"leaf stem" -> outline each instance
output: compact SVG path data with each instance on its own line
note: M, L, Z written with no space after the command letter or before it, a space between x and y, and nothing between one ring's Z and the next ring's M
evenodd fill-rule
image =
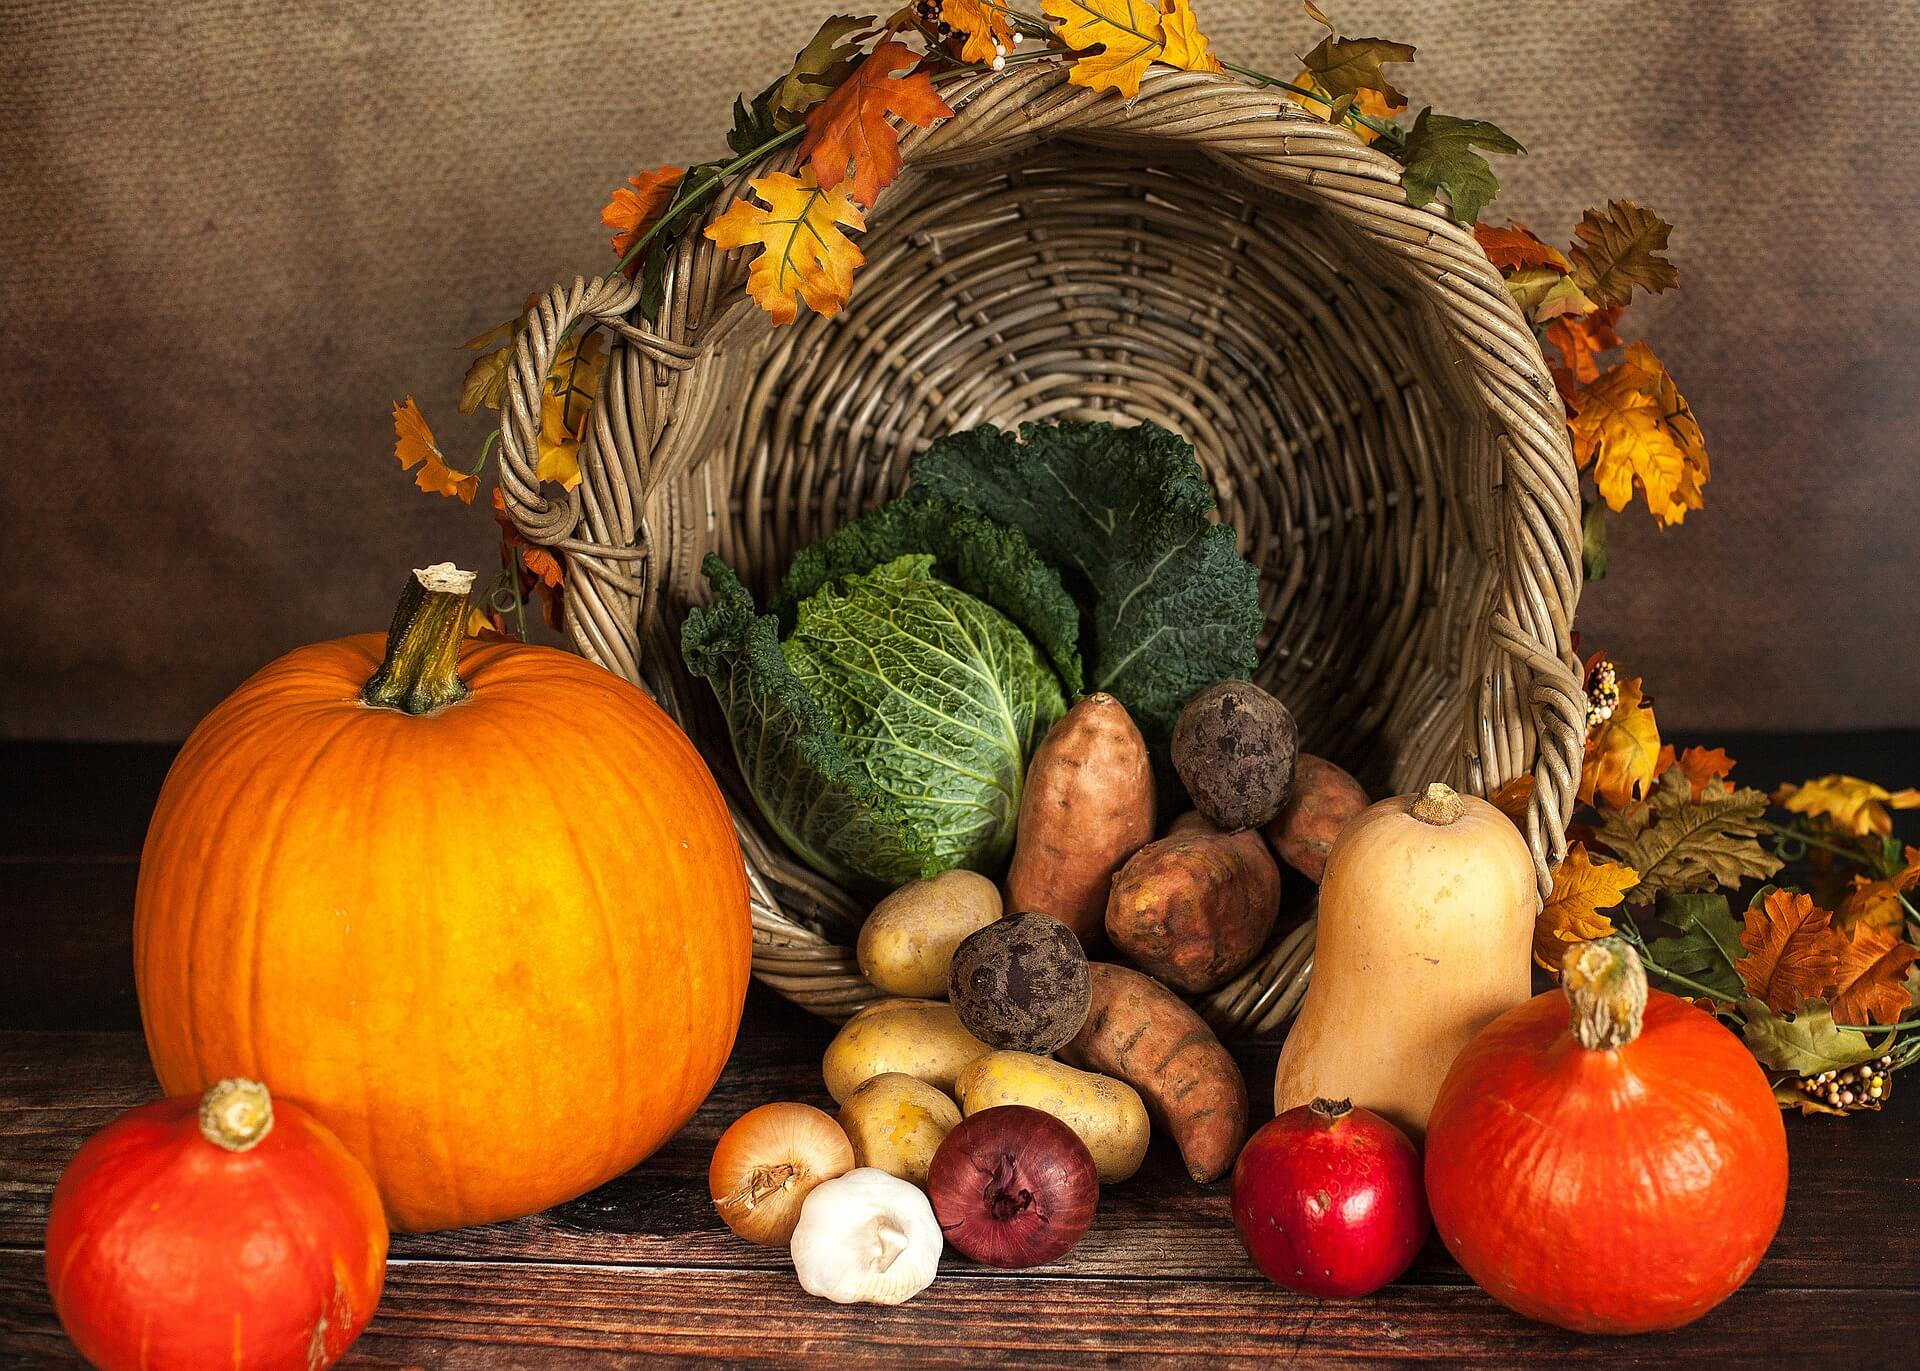
M1635 947L1645 968L1651 973L1663 979L1685 987L1718 1003L1728 1003L1723 992L1662 966L1651 957L1646 942L1630 916L1625 916L1616 929Z
M1804 846L1816 847L1845 858L1869 870L1877 870L1873 863L1861 852L1819 838L1794 825L1779 825L1763 818L1759 821L1777 836L1799 842Z
M1253 81L1261 86L1278 88L1296 96L1324 105L1331 112L1335 103L1317 90L1304 88L1249 67L1223 60L1222 68ZM1396 123L1349 108L1343 116L1343 120L1365 126L1397 147L1405 146L1406 132Z

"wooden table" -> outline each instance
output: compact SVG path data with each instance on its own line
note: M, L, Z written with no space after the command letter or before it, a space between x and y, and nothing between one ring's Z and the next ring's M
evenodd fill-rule
M1410 1365L1452 1361L1839 1367L1913 1365L1920 1339L1920 1082L1907 1082L1884 1114L1843 1120L1789 1118L1793 1178L1785 1223L1749 1286L1699 1323L1672 1335L1623 1340L1581 1338L1510 1315L1477 1290L1434 1240L1404 1280L1363 1301L1314 1301L1267 1284L1243 1256L1229 1218L1225 1183L1196 1188L1159 1141L1139 1177L1104 1193L1097 1226L1065 1262L1034 1273L991 1273L950 1257L933 1287L900 1309L846 1308L811 1299L797 1287L783 1253L740 1244L718 1222L705 1195L705 1163L718 1132L742 1110L775 1099L827 1102L817 1068L830 1029L755 988L737 1048L717 1089L689 1127L642 1168L574 1202L518 1224L396 1239L381 1310L343 1365L355 1367L607 1367L661 1359L756 1364L1051 1366L1131 1359L1206 1366L1364 1359ZM139 839L170 748L14 745L0 748L0 1282L0 1366L77 1366L45 1296L40 1245L49 1193L62 1167L85 1136L154 1092L132 996L128 926ZM1902 783L1920 778L1920 735L1860 735L1829 740L1725 739L1753 783L1841 768ZM1258 1112L1277 1047L1268 1043L1240 1049Z

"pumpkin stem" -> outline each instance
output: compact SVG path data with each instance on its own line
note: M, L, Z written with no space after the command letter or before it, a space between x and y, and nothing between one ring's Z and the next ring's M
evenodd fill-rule
M1433 826L1448 826L1465 815L1465 805L1458 793L1446 784L1437 782L1427 786L1423 794L1413 802L1410 812L1414 818Z
M210 1142L232 1152L245 1152L258 1144L273 1129L274 1117L271 1097L266 1087L258 1082L242 1078L228 1078L220 1081L206 1092L200 1104L199 1123L202 1135Z
M1570 1005L1570 1028L1576 1040L1587 1050L1612 1050L1632 1043L1641 1032L1648 991L1645 971L1635 950L1621 938L1608 937L1576 945L1567 951L1562 963L1562 986Z
M384 660L362 689L361 698L369 706L394 709L413 715L429 714L464 699L469 692L457 671L459 649L466 632L468 598L475 576L447 562L414 571L400 600L388 634Z

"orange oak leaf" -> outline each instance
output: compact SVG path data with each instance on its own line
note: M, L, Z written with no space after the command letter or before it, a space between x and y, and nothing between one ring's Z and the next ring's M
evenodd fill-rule
M1622 310L1614 307L1579 316L1565 316L1552 319L1546 324L1545 337L1561 359L1550 366L1564 403L1572 408L1580 385L1596 382L1600 374L1598 355L1622 346L1623 341L1615 329Z
M1474 228L1475 238L1494 266L1504 271L1530 267L1547 267L1561 273L1569 271L1571 266L1565 255L1540 239L1524 224L1511 220L1505 227L1477 223Z
M1783 785L1774 793L1773 800L1791 811L1830 820L1837 828L1856 836L1891 834L1892 822L1889 807L1902 810L1920 808L1920 790L1909 788L1892 793L1878 784L1848 775L1831 774L1797 785Z
M1682 523L1688 510L1702 508L1701 488L1710 478L1710 465L1698 424L1661 363L1643 341L1627 346L1622 360L1576 394L1570 423L1577 465L1593 469L1598 490L1612 511L1624 510L1638 486L1654 516L1666 526Z
M1641 677L1620 680L1618 701L1609 717L1589 731L1578 793L1581 802L1623 811L1647 794L1658 774L1657 762L1661 746L1657 723L1651 703L1644 701Z
M507 512L502 491L497 485L492 492L494 517L501 530L501 565L511 571L515 565L515 550L519 552L519 592L523 598L529 594L536 594L541 602L543 614L550 627L558 631L564 620L565 554L526 540ZM505 632L504 619L495 615L501 631Z
M1901 870L1884 879L1874 879L1859 873L1852 878L1851 888L1836 911L1836 919L1842 928L1851 929L1863 924L1898 930L1903 926L1907 910L1900 897L1920 887L1920 848L1908 846L1905 850L1905 865Z
M629 178L626 187L617 188L601 213L602 226L615 230L610 241L615 255L622 257L652 228L669 206L686 170L683 166L662 165L654 170L640 173ZM630 278L639 270L641 259L637 256L622 268Z
M1014 34L1005 6L992 0L941 0L940 20L964 38L961 61L990 65L1015 49Z
M1535 780L1531 773L1525 773L1513 778L1500 787L1489 797L1489 801L1517 826L1524 826L1526 813L1534 790Z
M919 59L905 44L890 40L877 46L826 99L806 114L806 133L798 149L798 158L810 164L817 184L830 191L850 177L852 199L869 208L874 204L880 191L897 177L902 165L898 135L888 118L889 114L922 129L953 113L924 71L897 76Z
M1895 1023L1903 1018L1911 1003L1904 982L1908 969L1920 958L1920 950L1902 939L1897 930L1866 925L1855 928L1840 954L1831 1006L1835 1020L1844 1023Z
M478 476L458 472L448 465L413 397L409 394L404 402L393 406L392 414L396 438L394 454L404 471L419 466L415 484L422 490L447 496L456 496L469 505L477 492Z
M1060 40L1079 56L1069 71L1069 83L1095 90L1115 89L1126 99L1137 97L1143 76L1153 63L1199 71L1220 71L1221 67L1198 28L1189 0L1168 0L1161 6L1150 0L1043 0L1042 9Z
M1573 843L1552 874L1552 888L1536 920L1533 945L1535 961L1543 968L1557 973L1569 944L1611 935L1614 930L1610 918L1599 911L1619 905L1628 891L1641 881L1638 873L1624 864L1604 860L1594 863L1582 843Z
M761 247L752 263L747 290L778 325L794 322L800 301L819 314L831 316L849 299L854 269L864 264L864 256L840 228L864 229L864 217L843 188L825 189L818 185L810 168L802 167L799 177L777 172L751 181L751 189L765 204L765 208L741 197L705 230L705 236L724 248Z
M1661 747L1655 765L1655 776L1663 775L1677 764L1690 783L1693 802L1699 803L1707 783L1725 781L1736 764L1723 748L1689 747L1677 755L1673 746L1669 744Z
M1808 998L1830 994L1847 940L1832 925L1832 912L1816 906L1806 893L1771 887L1747 909L1741 942L1748 955L1735 961L1735 968L1753 997L1761 1000L1776 1013L1792 1013Z
M1600 306L1626 306L1635 287L1656 294L1678 285L1678 271L1670 260L1660 255L1666 248L1671 227L1657 215L1629 201L1610 201L1604 212L1590 207L1574 230L1579 242L1570 252L1574 276L1584 291Z

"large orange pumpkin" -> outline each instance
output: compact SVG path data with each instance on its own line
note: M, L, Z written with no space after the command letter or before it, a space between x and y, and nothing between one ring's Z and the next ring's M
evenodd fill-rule
M196 1094L226 1076L261 1079L314 1112L369 1169L395 1227L422 1231L522 1216L575 1196L639 1163L684 1123L714 1084L734 1041L749 975L751 932L743 861L723 798L693 745L641 691L572 654L516 643L463 641L469 574L438 566L415 574L385 645L373 634L300 648L261 670L200 723L169 772L145 843L136 904L135 968L147 1041L161 1085L170 1094Z

